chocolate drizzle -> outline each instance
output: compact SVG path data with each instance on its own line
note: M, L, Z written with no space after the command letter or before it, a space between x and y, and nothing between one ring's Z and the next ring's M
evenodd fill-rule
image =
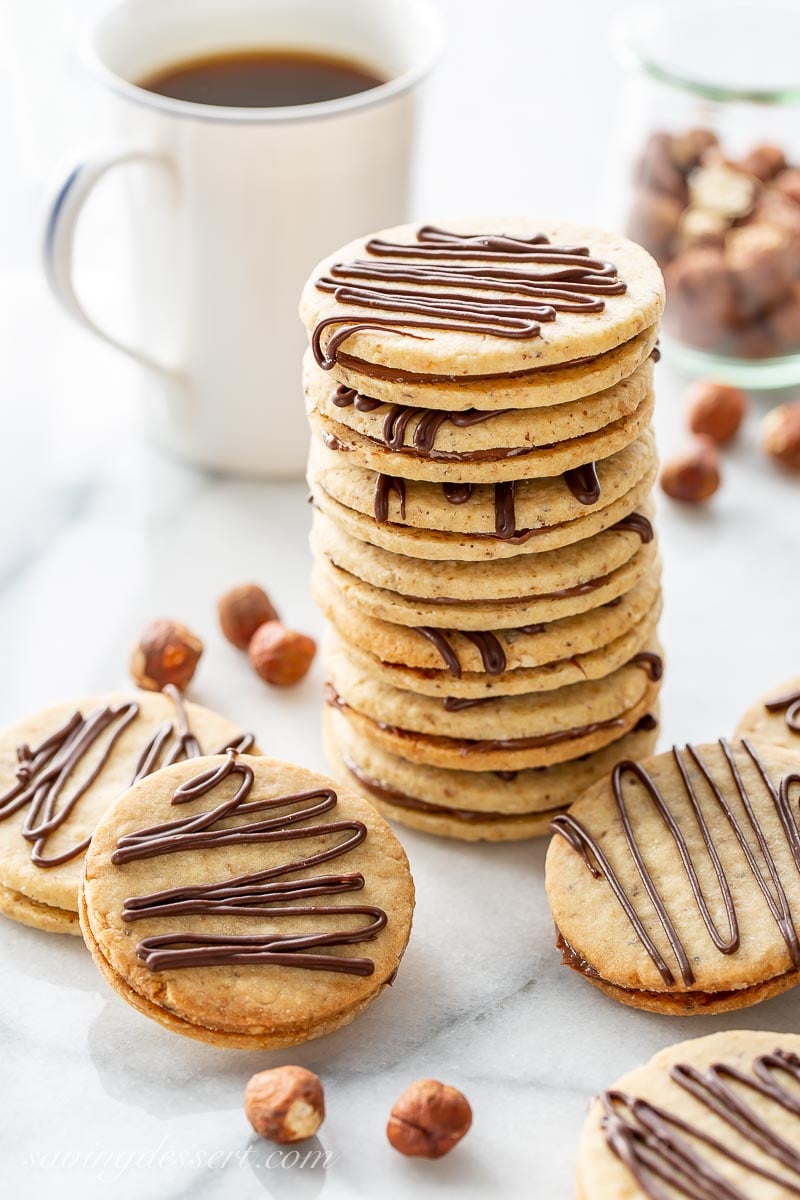
M442 486L445 499L450 503L454 505L459 505L469 501L473 492L473 485L470 483L444 483Z
M510 539L514 537L516 532L515 497L515 481L507 481L494 484L495 528L496 535L505 539Z
M748 1072L725 1062L712 1063L704 1072L690 1064L679 1063L670 1068L670 1080L692 1096L704 1110L702 1124L696 1124L660 1106L617 1090L606 1092L601 1098L601 1126L608 1146L632 1174L644 1194L652 1200L666 1200L662 1184L667 1184L670 1196L684 1196L692 1200L745 1200L754 1194L746 1184L745 1191L715 1166L716 1156L710 1159L699 1151L701 1147L760 1178L777 1184L780 1190L800 1196L800 1125L790 1141L770 1124L768 1107L759 1111L745 1101L745 1090L800 1118L800 1056L777 1048L774 1052L755 1057ZM732 1147L710 1132L716 1123L708 1120L711 1114L732 1129L735 1141ZM764 1156L786 1170L780 1174L763 1163ZM758 1151L755 1159L746 1154L748 1146ZM779 1080L780 1075L787 1077L788 1087Z
M56 855L45 855L47 839L64 825L82 798L98 779L108 763L122 734L139 715L139 704L133 700L113 708L106 706L93 709L85 716L77 709L62 726L33 748L24 743L17 748L17 784L0 797L0 821L30 804L20 834L32 844L31 860L38 867L51 867L60 865L83 853L89 845L90 837ZM199 756L202 752L196 737L190 730L182 696L171 684L163 689L177 709L177 723L166 721L159 725L143 747L135 763L130 784L134 784L158 768L168 766L182 759ZM80 780L74 781L71 793L62 800L68 782L104 734L108 735L99 757ZM243 750L252 745L253 736L244 734L237 745Z
M418 451L428 453L433 450L439 430L447 421L457 428L468 428L505 414L510 410L496 410L488 411L473 409L449 412L443 410L410 406L396 403L388 406L382 429L383 440L390 449L397 451L404 447L407 426L415 417L419 418L412 437L412 445ZM363 395L352 388L340 384L331 395L332 403L339 408L354 406L357 411L368 412L383 406L384 402Z
M642 651L634 655L630 661L630 665L642 666L647 672L651 681L655 682L661 679L663 675L663 662L660 656L653 652Z
M796 734L800 734L800 689L765 702L764 706L768 712L779 712L784 711L786 725L790 731Z
M383 523L387 522L389 511L389 498L392 491L397 493L400 509L401 519L405 519L406 513L406 480L387 474L377 473L374 492L374 513L376 521Z
M177 887L125 900L122 917L125 922L186 915L267 918L360 915L370 919L358 929L318 932L260 933L253 936L176 933L147 937L136 946L137 955L151 971L203 966L267 964L368 976L375 970L371 959L308 952L323 947L356 944L374 939L387 923L386 912L372 905L316 905L320 897L363 889L365 879L360 873L304 876L290 880L281 879L345 855L365 840L368 828L360 821L351 819L300 825L337 807L337 793L329 788L247 802L255 778L252 767L238 760L237 752L230 750L223 765L212 767L178 786L172 798L174 806L195 800L216 789L227 777L240 777L235 793L210 810L123 835L110 859L116 865L182 852L252 844L262 845L344 833L343 839L308 856L216 883ZM222 825L226 817L271 813L259 820L237 825ZM311 899L312 905L283 904Z
M500 675L505 671L507 663L506 655L497 636L491 632L471 632L465 631L461 635L473 643L480 653L484 671L491 675ZM418 626L417 631L429 640L437 649L451 674L456 678L460 678L462 673L461 665L454 650L443 631L429 627Z
M448 712L456 712L461 711L482 705L497 698L493 696L474 698L448 696L443 701L443 708Z
M595 462L591 462L578 467L569 469L563 473L564 480L573 496L579 503L586 506L596 504L601 497L601 487Z
M654 535L653 526L647 517L638 513L632 513L620 520L610 527L610 531L633 532L637 533L644 544L652 542Z
M734 954L740 943L738 919L731 889L684 760L675 746L673 756L683 788L713 868L726 912L727 932L721 934L713 920L684 832L670 809L667 800L643 765L628 761L620 762L614 769L611 779L615 806L629 852L672 951L684 986L689 989L696 981L692 965L638 843L622 787L626 774L636 778L661 818L676 847L698 911L713 944L721 954ZM779 871L729 743L722 738L719 743L748 823L760 849L763 865L758 860L743 828L706 763L691 744L684 751L703 778L742 851L755 881L783 938L794 969L800 971L800 942ZM597 839L573 816L564 813L551 822L551 831L563 837L580 856L594 878L605 878L667 988L676 986L676 976L655 945ZM746 738L741 744L761 778L775 808L795 865L800 871L800 829L789 799L789 788L800 781L800 773L789 773L776 788L754 746ZM637 807L645 801L637 798Z
M341 408L353 406L360 412L370 412L381 405L381 401L361 395L356 389L341 384L333 391L332 402L336 407Z
M318 365L328 371L335 365L341 345L356 332L377 329L419 340L431 339L410 330L448 330L514 339L529 339L539 336L541 322L555 321L557 312L596 313L604 309L603 295L621 295L626 289L613 264L590 257L588 248L579 246L555 247L544 234L526 238L501 235L463 235L423 225L412 244L391 243L375 237L365 244L369 258L333 264L328 275L316 279L317 290L331 293L339 304L351 306L357 311L320 317L312 334L311 347ZM321 336L328 329L334 329L323 349ZM547 268L541 271L530 270L534 264Z

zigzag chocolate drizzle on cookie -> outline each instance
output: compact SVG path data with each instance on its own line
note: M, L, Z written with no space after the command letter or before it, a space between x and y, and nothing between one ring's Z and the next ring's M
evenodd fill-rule
M721 954L733 954L740 946L739 923L730 883L725 873L706 818L680 752L675 746L672 752L685 794L713 867L726 913L727 932L721 932L714 923L684 832L670 808L666 798L644 766L628 760L615 766L611 779L614 801L628 851L673 952L683 984L690 988L695 982L695 974L677 928L647 864L636 836L632 814L623 795L622 784L627 774L637 779L658 812L680 856L687 882L710 940ZM794 969L800 970L800 942L779 870L756 813L729 743L722 738L719 743L749 826L760 848L763 866L758 862L744 829L707 764L691 744L685 752L701 774L744 856L756 885L761 892L785 944ZM578 819L568 813L555 818L549 827L577 852L594 878L605 878L640 941L668 988L676 984L675 974L660 953L599 842ZM775 807L794 863L800 872L800 828L789 798L789 788L800 781L800 773L787 774L776 788L754 746L745 738L741 745L756 768Z
M90 837L56 855L46 856L45 849L48 838L65 823L83 796L98 779L112 757L119 738L140 713L139 704L133 700L115 707L99 707L84 715L76 710L62 726L33 748L24 743L17 748L17 784L0 797L0 821L30 805L21 830L22 836L32 843L31 860L39 867L58 866L83 853L89 845ZM163 691L174 702L177 712L177 723L163 722L144 745L136 761L130 781L132 785L156 769L202 753L197 739L190 729L182 697L172 685L167 685ZM65 799L61 799L69 780L106 732L108 737L100 757L82 779L74 784L71 794ZM252 735L244 735L236 745L244 751L253 743Z
M178 932L147 937L137 945L137 955L151 971L204 966L268 964L367 976L374 972L374 963L368 958L342 957L311 952L322 947L356 944L373 940L387 924L387 914L377 906L285 904L363 889L364 877L359 873L304 876L290 880L282 878L345 855L365 840L368 830L361 820L349 819L309 825L298 825L334 809L339 799L332 787L248 802L254 779L252 767L238 760L236 751L229 750L224 764L207 770L178 786L172 798L174 806L193 801L215 790L225 779L237 775L241 780L233 796L208 811L122 835L110 860L117 865L174 853L235 846L289 842L332 834L347 834L343 839L316 853L217 883L177 887L125 900L123 921L196 915L261 918L363 916L371 920L359 928L237 936ZM226 818L247 814L273 814L238 826L222 824Z
M545 235L523 238L501 235L464 235L425 225L418 230L416 244L393 243L373 237L364 248L372 258L332 264L329 274L314 281L319 290L332 293L338 303L354 306L355 312L320 317L312 334L311 347L318 365L328 371L335 365L339 348L353 334L363 330L379 329L419 340L429 340L410 329L470 332L502 338L528 339L539 336L541 322L555 321L557 312L596 313L604 309L603 295L619 295L627 291L613 264L591 257L586 246L553 247ZM321 341L324 330L337 327L324 348ZM458 288L493 293L459 295ZM528 264L543 266L545 270L533 271ZM499 264L519 264L521 270Z
M773 713L783 711L786 725L791 732L800 734L800 690L798 690L765 702L764 706L766 710Z
M658 1200L675 1195L697 1200L746 1200L755 1193L744 1191L714 1165L720 1157L794 1195L800 1195L800 1120L792 1142L774 1128L765 1112L755 1110L745 1097L749 1091L800 1119L800 1056L777 1048L773 1053L756 1056L748 1072L726 1062L712 1063L705 1072L687 1063L678 1063L670 1069L670 1079L696 1099L706 1116L712 1114L731 1129L737 1144L727 1145L706 1119L701 1126L661 1106L618 1090L605 1092L600 1099L602 1108L601 1125L609 1149L625 1164L646 1196ZM764 1163L764 1156L786 1170L782 1174ZM780 1081L784 1075L789 1086Z

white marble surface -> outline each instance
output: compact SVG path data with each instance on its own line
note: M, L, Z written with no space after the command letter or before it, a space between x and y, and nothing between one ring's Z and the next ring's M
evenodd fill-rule
M663 1019L623 1009L560 966L542 888L543 843L473 848L401 832L418 885L413 939L395 986L349 1029L284 1055L225 1052L175 1037L130 1010L99 978L80 943L1 923L0 1082L3 1098L0 1144L4 1195L24 1198L116 1196L120 1200L271 1196L281 1200L457 1195L460 1199L569 1196L577 1137L588 1096L666 1043L726 1027L797 1029L797 998L792 994L728 1018ZM317 633L321 624L306 590L308 509L303 485L262 485L198 476L142 447L136 437L135 382L113 356L65 326L48 302L36 275L10 256L0 295L0 360L4 365L3 503L0 507L0 723L59 698L125 683L128 647L147 618L172 613L200 632L208 646L193 695L255 730L266 749L319 768L320 669L294 691L269 691L217 631L213 599L236 579L262 579L291 623ZM757 405L737 448L726 456L724 489L702 513L663 505L659 520L665 565L663 744L726 734L752 697L798 669L797 581L800 558L800 492L763 463L756 448ZM469 88L462 68L486 61L477 5L450 3L454 49L436 84L424 133L417 210L422 213L543 210L593 219L596 199L577 202L581 175L570 160L564 177L548 175L542 204L532 167L544 160L518 152L543 127L523 81L493 66L498 96ZM253 1070L288 1059L309 1065L325 1079L329 1114L319 1144L333 1156L326 1167L268 1165L269 1147L255 1142L241 1110L242 1085ZM474 1106L475 1127L459 1150L437 1164L401 1160L382 1133L391 1103L409 1081L424 1074L461 1086ZM517 106L487 149L490 164L465 199L455 181L475 166L455 114L472 117L484 134L513 101ZM658 368L658 430L663 453L680 443L680 386L664 363ZM493 38L519 66L518 40L507 35L523 7L496 2ZM587 4L578 53L587 64L603 30L596 5ZM598 164L597 146L573 109L574 134ZM600 118L612 105L596 71ZM566 35L565 16L549 16L548 33ZM558 162L552 129L544 128L545 153Z

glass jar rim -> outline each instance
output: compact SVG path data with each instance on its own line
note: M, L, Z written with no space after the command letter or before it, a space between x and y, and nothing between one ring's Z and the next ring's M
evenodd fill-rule
M668 54L666 33L674 35L681 22L690 38L698 22L703 19L718 20L721 31L730 24L731 18L745 14L761 23L779 15L790 20L795 30L794 46L800 33L800 7L795 0L692 0L688 3L675 4L675 0L634 0L618 15L612 26L612 40L618 56L625 64L635 67L652 79L707 100L722 102L746 102L765 105L790 105L800 103L800 71L796 81L786 81L780 84L763 84L724 82L682 64Z

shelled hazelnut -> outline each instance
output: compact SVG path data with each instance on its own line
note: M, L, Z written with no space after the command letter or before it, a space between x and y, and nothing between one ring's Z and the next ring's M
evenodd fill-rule
M248 653L250 661L257 674L268 683L279 686L289 686L296 683L305 676L316 654L316 643L308 636L287 628L279 621L274 620L261 625L256 631L249 644Z
M278 614L264 590L256 584L245 584L231 588L220 597L217 603L218 615L223 634L230 643L239 649L246 650L255 632L262 624L278 619Z
M671 498L682 502L694 504L705 502L717 491L720 482L719 459L715 443L706 437L697 437L690 448L684 453L665 462L660 479L662 490Z
M746 409L746 398L740 389L723 384L710 381L700 381L689 390L688 425L693 434L708 437L718 445L725 445L735 436L742 422Z
M764 417L761 427L761 445L764 452L774 461L787 470L793 472L800 472L800 403L795 402L782 405L774 409Z
M415 1082L399 1097L392 1109L387 1128L387 1137L393 1147L404 1155L435 1159L444 1156L464 1137L472 1124L472 1110L464 1095L455 1088L430 1079L423 1079Z
M203 642L183 624L169 619L157 619L150 622L143 631L132 653L130 664L131 676L138 687L158 692L170 683L181 692L185 691L194 674L203 650Z
M325 1117L324 1091L319 1076L301 1066L283 1066L265 1070L253 1075L246 1086L244 1105L246 1115L256 1133L263 1138L284 1144L302 1141L314 1137Z

